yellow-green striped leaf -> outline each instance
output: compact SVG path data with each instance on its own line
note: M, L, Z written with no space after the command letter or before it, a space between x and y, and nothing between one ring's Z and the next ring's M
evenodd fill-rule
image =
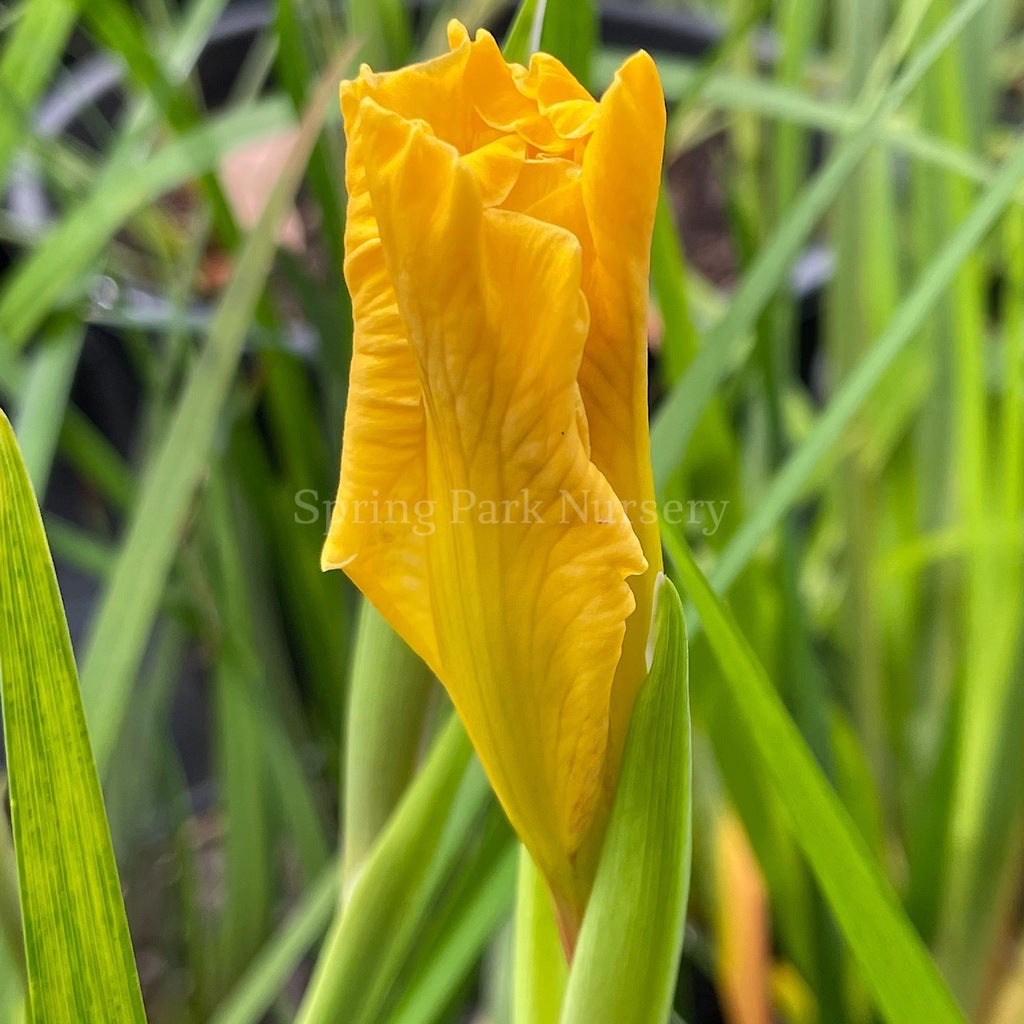
M0 412L0 681L12 814L29 985L29 1021L33 1024L143 1023L145 1019L132 948L100 786L89 741L71 644L52 562L34 494L9 421Z

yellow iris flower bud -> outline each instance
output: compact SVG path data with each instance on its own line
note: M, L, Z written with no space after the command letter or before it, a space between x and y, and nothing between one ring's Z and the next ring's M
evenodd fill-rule
M556 59L536 53L528 68L505 62L491 34L449 25L450 54L391 73L375 74L365 67L340 89L346 132L348 205L345 275L352 296L355 332L339 491L323 556L324 568L342 568L437 675L452 698L507 815L549 883L570 942L586 903L635 697L646 675L645 652L661 555L649 454L646 344L649 254L665 130L665 104L653 60L643 51L625 61L600 103L594 100Z

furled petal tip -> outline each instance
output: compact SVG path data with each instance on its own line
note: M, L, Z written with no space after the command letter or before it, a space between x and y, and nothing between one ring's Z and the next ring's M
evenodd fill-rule
M470 36L468 30L464 24L457 19L451 18L447 24L446 31L449 48L453 51L470 44Z

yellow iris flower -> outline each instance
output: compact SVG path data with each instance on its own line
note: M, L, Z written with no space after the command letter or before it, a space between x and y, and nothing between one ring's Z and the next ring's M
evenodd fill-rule
M550 884L566 935L573 935L585 905L636 693L643 681L654 584L661 562L649 452L646 343L649 253L663 149L665 107L654 62L643 51L628 59L599 103L553 57L536 53L528 68L505 62L492 36L449 24L449 54L382 75L366 68L340 88L346 133L348 206L345 273L353 301L355 333L339 492L323 554L324 568L342 568L445 685L511 822Z

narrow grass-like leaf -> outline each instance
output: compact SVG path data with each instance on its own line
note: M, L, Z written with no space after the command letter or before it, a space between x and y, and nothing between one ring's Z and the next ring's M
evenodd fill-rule
M684 539L668 525L662 534L681 583L701 616L705 633L721 669L722 699L728 703L733 742L744 745L752 768L768 778L788 812L792 834L808 862L865 977L878 1008L889 1024L964 1024L964 1019L919 937L915 933L849 816L828 784L753 651L693 559Z
M277 710L270 679L276 671L283 674L283 658L273 649L270 623L263 624L256 607L259 589L253 585L263 580L258 552L245 543L247 532L242 503L233 501L222 469L213 475L204 507L211 540L206 558L221 626L217 638L214 678L219 771L225 827L224 852L223 906L219 929L219 968L221 985L235 981L267 935L274 900L276 820L290 823L300 858L309 873L319 870L327 856L315 806Z
M1019 145L1005 162L1000 172L897 310L884 331L839 390L808 435L781 468L749 519L739 528L721 554L710 577L717 591L727 589L746 565L759 544L803 492L809 478L842 435L843 429L863 406L882 377L922 324L962 265L1008 205L1024 177L1024 143Z
M318 143L311 158L309 172L310 184L316 196L323 221L322 230L331 254L330 281L338 287L339 295L336 301L343 307L349 304L341 271L344 259L344 193L342 177L334 172L343 159L337 148L330 146L331 138L326 132ZM276 21L278 50L277 65L282 85L299 112L304 105L313 71L307 45L308 29L303 18L308 16L308 4L299 5L293 0L284 0L277 7ZM332 305L330 312L336 317L335 330L344 319ZM381 69L365 51L362 56L372 66ZM407 42L404 53L398 63L404 62L408 55ZM407 17L404 7L400 4L400 17ZM353 25L353 33L358 39L362 35ZM386 13L383 9L380 14L383 19Z
M891 316L897 303L900 274L893 199L886 167L877 152L868 154L837 198L829 227L836 262L827 302L829 356L839 383L854 370L870 342ZM852 667L848 698L874 779L881 788L887 784L885 730L886 701L884 697L877 638L877 595L872 591L871 554L877 532L876 512L879 502L878 479L855 457L845 465L836 486L849 544L850 576L843 618L846 633L857 638L858 654ZM882 40L887 5L874 0L859 2L841 3L839 39L847 70L844 93L852 97L863 88ZM864 209L876 209L878 215L865 222ZM792 537L792 525L785 532Z
M288 918L252 961L246 972L208 1020L208 1024L257 1024L264 1016L312 946L327 929L340 897L340 873L337 863L332 863L324 871Z
M415 884L409 891L410 898L403 915L395 918L388 929L386 941L380 941L374 971L363 978L358 999L353 1002L351 1024L378 1024L386 1018L392 999L405 979L404 973L416 959L423 938L444 921L444 906L449 896L457 898L458 887L464 883L459 873L467 866L467 855L476 843L476 837L484 833L488 816L495 816L491 789L479 763L471 760L452 802L439 817L441 832L435 851ZM492 834L483 841L484 853L473 854L468 863L490 851L489 861L493 863L503 845L495 845ZM501 828L498 832L499 839L507 839L507 824L503 816L497 815Z
M555 56L564 63L585 88L589 88L591 75L591 56L597 32L597 19L594 0L557 0L546 5L540 39L540 49Z
M109 577L116 554L116 548L108 542L100 539L63 519L48 513L45 518L45 525L52 552L56 559L97 579L105 579Z
M54 324L32 357L32 364L21 395L15 425L24 460L36 492L44 495L56 449L85 332L84 324L70 320Z
M597 871L568 980L561 1024L661 1024L670 1014L682 944L690 877L691 848L691 766L687 639L682 605L674 586L665 578L659 586L653 626L655 642L651 668L634 707L620 776Z
M135 481L125 461L117 450L98 428L73 405L68 405L59 438L59 446L62 453L115 509L122 511L129 507L135 490Z
M305 460L288 469L288 477L276 471L260 430L252 421L238 424L234 432L231 457L247 490L247 504L255 511L262 524L261 546L280 587L284 628L293 638L314 699L316 713L328 735L341 737L346 675L353 638L350 625L355 619L341 574L323 574L318 566L324 531L323 507L312 484L320 481L325 490L335 482L326 478L336 470L322 462L309 472L297 469ZM307 416L314 400L311 396L306 404L295 407L294 416ZM272 441L273 460L283 455L281 441ZM274 412L274 425L284 414L284 409Z
M507 61L527 65L531 54L540 48L547 0L522 0L505 40L503 47L503 53Z
M5 37L5 46L0 59L0 182L6 178L12 156L24 131L28 128L34 104L59 61L78 14L78 5L70 0L27 0L21 4L18 23Z
M592 0L522 0L507 34L503 47L503 54L508 62L527 64L532 53L542 50L559 58L585 87L589 87L592 54L597 32L597 17Z
M784 279L802 245L878 135L882 125L987 0L965 0L919 50L896 81L876 100L872 101L858 128L843 138L821 170L805 188L796 204L787 211L774 234L752 263L721 321L711 330L692 364L658 411L652 423L652 459L656 487L660 494L683 457L690 438L713 394L739 358L744 341L765 306Z
M409 60L412 47L412 33L409 10L403 0L347 0L346 5L349 33L363 43L362 59L366 61L377 71L398 67Z
M342 70L352 57L347 52L334 62L317 87L285 167L259 221L243 247L232 280L222 296L210 330L209 341L196 363L161 445L147 467L119 559L95 621L82 669L82 688L89 714L97 762L102 773L116 742L133 679L144 650L193 497L203 475L223 404L231 384L253 313L272 263L279 228L291 205Z
M235 980L260 946L267 931L272 901L272 872L266 774L261 743L260 711L253 697L258 693L254 669L244 634L226 636L214 672L218 764L225 826L224 847L224 891L217 950L218 983L225 985Z
M859 122L856 108L840 101L820 98L770 80L722 70L700 81L700 70L673 58L658 56L658 70L666 96L672 102L689 95L699 85L698 101L703 105L723 112L748 112L789 125L840 135L855 130ZM879 130L879 141L893 150L982 184L991 180L994 170L988 160L960 146L922 130L907 117L892 114ZM618 49L604 49L594 57L598 85L608 84L627 53Z
M143 1005L100 786L90 747L67 626L39 512L9 421L0 414L0 673L5 737L29 983L29 1013L32 1024L79 1024L110 1020L145 1024Z
M193 0L184 13L177 35L166 49L165 65L167 77L172 84L184 79L195 65L201 53L208 44L213 29L229 0Z
M7 274L0 293L0 343L14 350L23 347L52 307L66 297L79 298L84 285L83 276L101 255L105 245L131 216L171 190L213 168L232 148L292 124L293 120L288 102L280 98L260 102L215 118L167 144L128 175L118 166L99 176L91 194L51 230L35 250Z
M239 551L231 557L235 564L233 586L239 593L235 605L243 613L238 624L226 625L224 641L249 649L244 656L251 684L247 689L250 703L257 713L259 755L266 765L271 828L285 830L278 839L294 845L294 856L304 881L312 881L331 857L321 806L319 780L310 779L310 765L304 750L309 742L309 725L294 699L295 682L277 605L273 598L270 569L266 555L266 532L257 531L240 487L233 488L232 514L224 538L233 537ZM325 582L322 573L315 577L317 584Z
M682 375L698 350L698 336L692 320L687 292L686 267L673 218L673 214L667 189L663 186L659 199L654 226L651 257L651 274L653 288L662 317L663 327L661 354L662 377L670 385L674 384Z
M943 843L946 862L940 888L941 908L937 955L953 990L972 1014L978 1011L1002 940L1003 923L1012 910L1007 894L1019 864L1019 840L1004 822L1017 819L1017 807L998 804L1020 787L1012 782L1019 761L1007 722L1020 722L1022 689L1019 655L1019 565L986 541L1005 523L992 481L997 437L992 431L988 345L991 325L991 276L981 253L966 259L947 292L938 328L951 361L949 419L952 443L948 455L957 519L971 540L956 574L963 585L954 611L964 666L957 683L957 710L950 719L956 730L955 777L948 791L947 834ZM977 144L984 133L990 105L987 48L979 31L965 37L960 53L942 60L922 90L922 115L938 134L960 145ZM974 190L961 180L936 180L929 212L933 235L967 214Z
M122 58L132 76L149 91L172 124L179 129L196 119L198 113L189 97L175 89L168 77L167 72L147 34L141 15L125 0L91 0L81 8L84 22L98 41Z
M445 1013L483 955L503 920L507 918L515 887L517 856L517 844L508 840L506 823L501 820L499 838L503 851L495 858L486 844L470 865L462 870L458 885L447 902L440 926L423 944L418 962L410 974L394 1010L386 1013L387 1024L432 1024L445 1019Z

